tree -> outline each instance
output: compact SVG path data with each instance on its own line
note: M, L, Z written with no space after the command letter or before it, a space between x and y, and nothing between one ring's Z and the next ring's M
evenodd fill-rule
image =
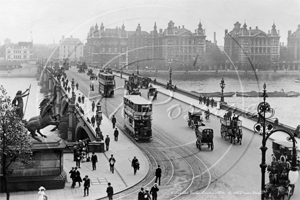
M13 171L9 169L10 165L15 161L19 161L25 164L31 159L32 152L31 149L30 137L27 133L28 131L22 121L16 113L16 108L12 105L10 97L7 95L6 91L2 85L0 87L0 164L2 169L3 177L3 184L1 184L6 195L8 200L9 200L10 195L7 187L7 183L8 177Z

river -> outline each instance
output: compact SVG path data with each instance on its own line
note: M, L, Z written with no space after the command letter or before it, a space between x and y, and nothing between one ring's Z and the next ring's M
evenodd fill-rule
M247 75L244 73L219 73L218 75L213 73L185 74L178 74L174 73L172 76L172 80L174 84L181 88L189 91L206 92L213 92L220 91L220 81L223 77L226 85L224 91L225 92L231 92L242 91L246 92L251 91L262 91L263 83L266 83L267 87L267 91L278 91L282 89L285 91L293 91L300 92L300 84L294 82L300 73L279 72L275 73L266 72L258 74L256 77L254 73L248 73ZM38 105L40 101L40 96L38 82L33 78L6 78L0 77L0 85L3 85L10 97L13 98L18 90L24 91L31 85L31 90L24 118L29 119L30 117L38 115L39 112ZM300 97L296 97L294 98L267 98L267 102L270 103L271 107L275 109L275 113L274 118L278 118L280 123L283 123L290 126L295 127L300 124ZM251 112L256 112L257 104L262 101L262 98L251 98L235 97L225 97L225 101L229 104ZM158 81L167 82L169 79L169 73L159 73L155 76ZM26 96L23 101L26 105L27 98ZM219 100L219 97L214 99Z
M172 75L172 82L180 88L188 91L207 92L221 92L220 83L221 79L224 78L225 84L224 92L237 92L263 91L263 84L266 83L267 88L267 92L280 91L282 88L285 92L290 91L300 92L300 83L295 83L295 79L300 76L300 72L259 72L258 74L252 73L245 74L245 72L236 73L232 72L225 72L217 74L213 73L204 72L195 74L192 73L188 74L180 73L182 74L174 73ZM266 102L270 103L271 107L275 109L275 114L273 118L278 118L280 123L283 123L290 126L295 127L300 124L300 97L295 97L293 98L267 98ZM262 100L262 98L247 98L234 96L225 98L225 101L230 105L252 112L256 112L257 106ZM156 78L159 81L166 83L169 79L169 73L158 73L154 77L152 73L152 78ZM213 99L219 100L219 98L215 98Z
M0 85L3 85L6 90L7 93L11 98L12 101L18 90L22 90L23 93L31 84L30 92L26 109L24 116L24 119L28 119L34 116L40 115L39 114L39 108L38 110L41 95L39 92L40 87L38 85L38 80L37 82L35 78L13 78L1 77L0 80ZM27 97L23 97L24 105L24 110L27 101Z

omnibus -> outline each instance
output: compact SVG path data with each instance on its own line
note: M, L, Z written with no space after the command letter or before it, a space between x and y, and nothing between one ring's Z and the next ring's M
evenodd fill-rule
M99 94L100 94L104 97L110 97L114 95L115 84L114 75L105 73L100 73L98 74L99 82Z
M131 134L135 139L136 140L150 140L152 137L151 120L152 122L152 102L147 100L140 96L136 95L126 95L128 96L124 96L124 122L125 130Z

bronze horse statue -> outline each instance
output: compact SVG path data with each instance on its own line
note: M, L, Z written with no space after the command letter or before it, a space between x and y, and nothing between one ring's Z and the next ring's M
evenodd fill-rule
M54 119L57 117L53 116L53 101L50 101L50 99L46 98L40 103L39 107L40 109L40 115L35 117L30 118L27 122L25 122L26 127L30 132L32 137L34 138L37 136L36 132L40 134L42 137L46 138L46 136L40 132L40 129L42 129L50 125L56 125L56 127L59 123L60 122Z

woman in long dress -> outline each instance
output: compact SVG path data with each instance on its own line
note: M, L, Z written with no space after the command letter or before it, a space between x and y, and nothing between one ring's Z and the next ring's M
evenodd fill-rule
M45 192L46 189L42 186L39 188L38 196L39 194L38 200L43 200L47 199Z
M13 105L16 106L17 106L16 112L18 116L19 116L22 120L24 115L23 108L24 104L23 101L23 97L25 97L29 95L29 89L26 90L26 91L22 93L22 91L20 90L17 92L15 97L12 102Z

